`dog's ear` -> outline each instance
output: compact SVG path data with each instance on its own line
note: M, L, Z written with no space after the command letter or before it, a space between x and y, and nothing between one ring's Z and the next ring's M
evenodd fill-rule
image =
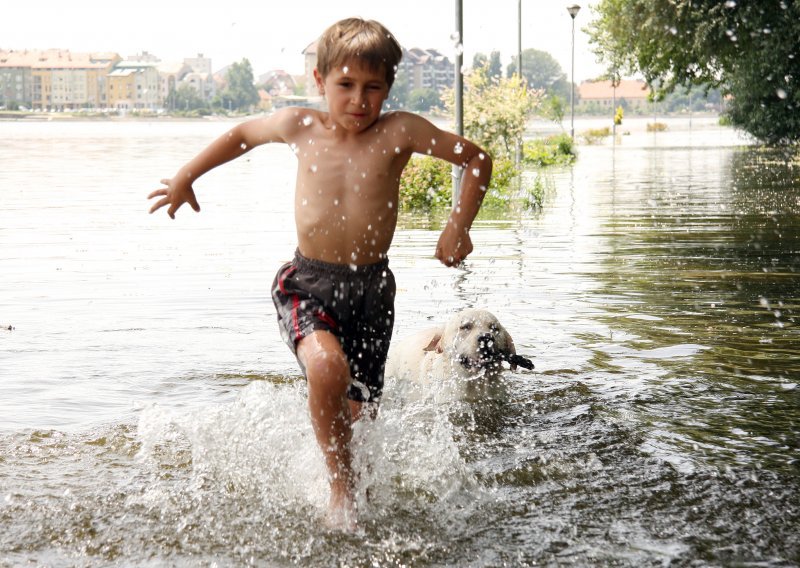
M441 343L441 339L442 335L439 331L431 337L429 344L422 350L427 352L434 351L438 353L442 353L443 351Z

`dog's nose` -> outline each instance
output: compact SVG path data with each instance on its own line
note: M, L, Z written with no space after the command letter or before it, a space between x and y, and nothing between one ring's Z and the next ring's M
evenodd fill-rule
M478 350L485 352L489 351L494 351L495 345L495 340L492 334L487 333L481 334L478 338Z

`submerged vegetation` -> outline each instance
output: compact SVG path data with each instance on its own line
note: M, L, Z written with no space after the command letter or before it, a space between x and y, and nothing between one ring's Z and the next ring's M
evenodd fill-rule
M519 77L503 78L478 70L465 78L464 135L489 152L494 163L492 179L483 203L483 208L492 209L517 204L527 207L541 206L545 184L538 177L526 183L516 162L517 142L522 139L527 119L542 102L541 91L530 91ZM400 207L404 210L436 210L452 205L453 169L449 163L424 156L414 156L410 161L401 179L400 192ZM530 167L567 164L574 160L574 150L571 138L566 133L543 140L526 141L522 149L522 167ZM455 104L453 92L448 92L444 98L445 108L452 112Z

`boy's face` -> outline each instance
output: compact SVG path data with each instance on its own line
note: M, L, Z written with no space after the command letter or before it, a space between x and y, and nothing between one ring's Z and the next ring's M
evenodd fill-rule
M385 70L381 69L374 71L356 61L335 67L323 78L315 68L314 74L320 93L327 99L329 114L335 123L349 132L363 132L379 118L383 103L389 95L389 88L386 78Z

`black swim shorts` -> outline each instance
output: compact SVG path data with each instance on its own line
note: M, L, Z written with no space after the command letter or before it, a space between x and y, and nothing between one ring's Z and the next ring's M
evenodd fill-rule
M280 267L273 283L272 293L282 337L295 355L298 342L316 330L326 330L338 337L349 364L352 381L347 398L360 402L377 402L382 394L384 371L394 320L395 281L386 259L374 264L353 266L328 263L303 257L298 251L294 260Z

